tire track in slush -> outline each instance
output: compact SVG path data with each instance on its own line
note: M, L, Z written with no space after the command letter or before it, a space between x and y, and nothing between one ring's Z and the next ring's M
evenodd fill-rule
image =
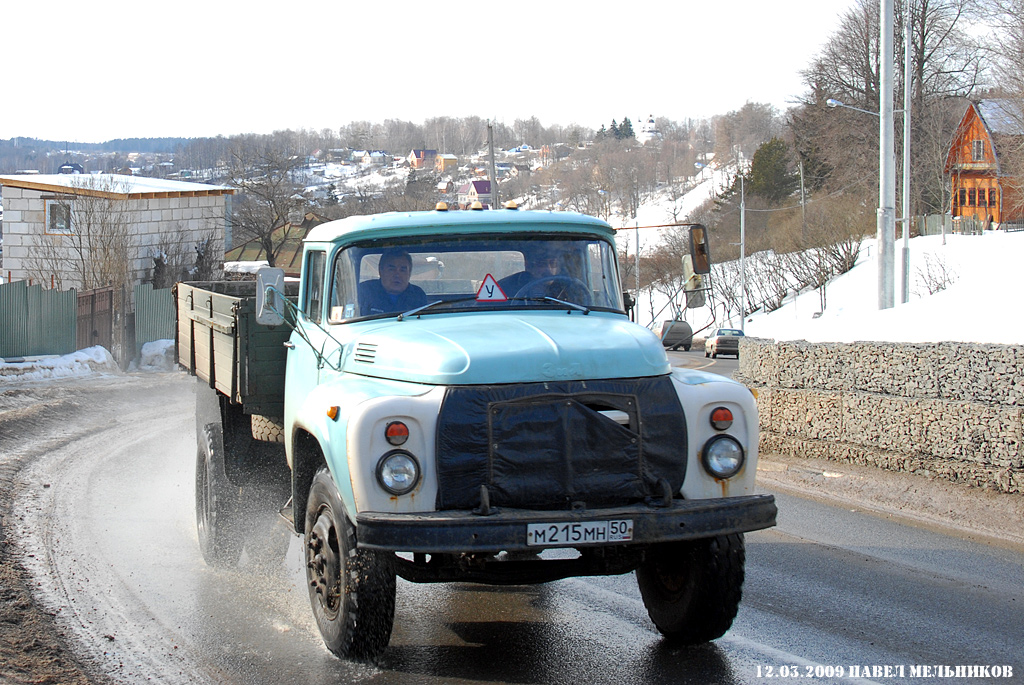
M133 406L130 412L106 416L98 425L73 423L72 433L48 442L46 454L21 473L25 486L15 499L14 508L21 513L15 528L24 548L24 564L34 577L39 599L54 613L56 622L76 636L81 659L96 665L117 682L136 682L150 679L158 674L162 682L183 684L206 680L208 676L194 669L184 651L179 649L173 626L162 625L158 617L143 610L127 580L119 575L114 564L103 556L103 546L90 538L92 530L103 531L117 525L116 506L106 512L81 511L81 504L90 502L90 495L104 466L127 455L147 453L146 445L171 443L192 429L183 406L170 413L174 421L153 421L153 408L149 402L130 405L118 402L118 407ZM98 515L107 517L106 525L89 526L89 518ZM160 406L166 411L175 407L164 402ZM145 422L147 431L135 430Z

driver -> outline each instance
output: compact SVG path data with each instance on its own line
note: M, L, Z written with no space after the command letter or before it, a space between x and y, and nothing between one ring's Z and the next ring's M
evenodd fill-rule
M410 283L412 271L412 259L410 254L403 250L393 248L385 251L380 258L378 267L379 279L364 281L358 287L361 315L365 316L377 314L408 311L426 304L427 300L424 290Z
M527 286L538 280L560 275L562 271L562 262L560 254L556 250L546 243L524 247L523 252L525 264L525 270L511 275L497 282L506 296L512 298Z

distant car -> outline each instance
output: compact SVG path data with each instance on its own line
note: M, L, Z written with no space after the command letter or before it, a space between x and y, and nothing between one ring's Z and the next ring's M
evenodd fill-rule
M722 328L713 331L711 335L705 339L705 357L717 358L721 354L735 355L739 358L739 338L744 336L743 331L738 329Z
M681 346L686 352L691 349L693 333L691 327L687 322L680 320L667 320L658 323L653 330L660 338L664 347L673 350L678 350Z

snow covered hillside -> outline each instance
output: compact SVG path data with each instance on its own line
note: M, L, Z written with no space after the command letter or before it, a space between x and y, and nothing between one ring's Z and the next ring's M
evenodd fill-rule
M1017 308L1014 298L1024 246L1024 233L988 232L982 235L921 236L910 240L910 296L907 304L900 303L902 240L896 240L896 307L883 311L877 309L878 251L874 236L864 241L856 267L831 281L826 288L826 309L821 311L817 290L804 290L798 297L790 295L781 308L771 313L755 312L743 323L747 335L780 340L805 340L814 342L890 341L895 342L933 342L950 341L1011 344L1024 344L1024 321L1011 313ZM665 200L642 206L635 221L620 222L619 243L625 245L629 255L635 254L633 225L650 226L673 222L672 202ZM678 201L675 215L681 218L728 185L735 170L716 171L708 173L694 189ZM715 319L710 307L687 311L684 317L697 330L706 326L740 327L739 319ZM663 296L650 297L644 292L639 303L639 324L649 325L668 300ZM641 248L646 249L659 238L651 229L639 233ZM931 295L938 272L950 283L945 288ZM657 316L658 320L672 318L667 309Z

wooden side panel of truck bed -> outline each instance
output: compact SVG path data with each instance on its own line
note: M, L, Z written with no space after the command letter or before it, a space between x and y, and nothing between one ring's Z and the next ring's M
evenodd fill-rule
M177 323L176 337L178 362L184 368L235 402L243 405L245 413L277 417L283 416L284 381L286 350L283 344L289 338L290 330L288 326L264 327L255 322L255 282L196 282L178 284L176 293Z

